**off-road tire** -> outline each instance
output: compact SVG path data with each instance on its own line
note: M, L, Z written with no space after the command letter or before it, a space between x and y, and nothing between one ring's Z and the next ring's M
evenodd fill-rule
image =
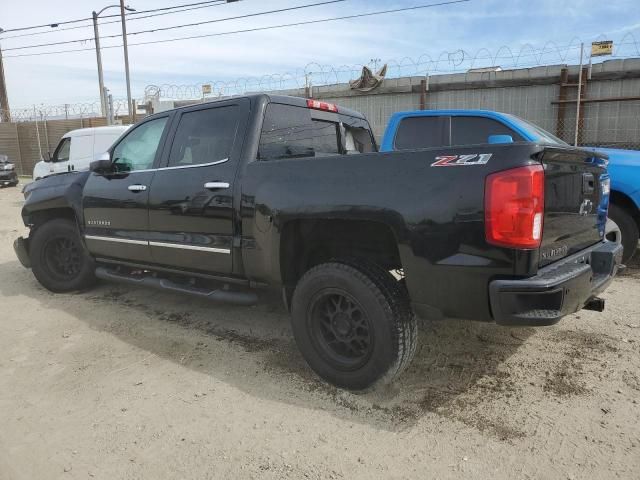
M342 259L318 265L306 272L297 284L292 301L292 326L297 345L308 364L321 378L338 387L356 391L368 390L393 381L408 366L416 351L417 339L417 321L411 309L406 289L389 273L376 265L362 260ZM355 365L339 361L327 354L323 333L315 325L318 320L315 312L324 296L333 295L335 291L346 295L363 310L372 339L368 354Z
M88 289L96 283L94 261L84 247L76 225L73 221L66 219L53 219L37 227L31 235L29 249L32 270L37 280L50 291L58 293ZM60 266L59 257L66 255L59 250L64 250L70 259L65 266Z
M623 254L623 263L629 262L636 252L639 238L639 232L638 225L630 213L624 208L614 204L609 205L609 211L608 215L617 225L620 228L622 240L622 244L624 249Z

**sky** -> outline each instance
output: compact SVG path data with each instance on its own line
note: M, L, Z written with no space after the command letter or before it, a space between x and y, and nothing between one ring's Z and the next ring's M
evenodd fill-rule
M137 46L133 43L216 33L436 3L447 0L348 0L297 10L158 32L134 34L139 31L322 2L323 0L242 0L230 4L137 20L133 14L127 20L132 91L134 98L142 99L148 85L194 85L211 82L229 88L240 78L253 77L254 90L304 83L304 71L312 72L313 83L335 83L332 78L344 81L363 64L390 64L389 75L463 71L472 66L500 65L502 69L539 64L578 63L580 42L608 39L616 41L616 56L640 56L640 11L635 0L477 0L404 12L285 28ZM56 42L93 38L92 23L88 21L58 27L0 33L9 101L12 108L96 101L99 97L94 40L60 45L49 45ZM92 10L99 10L115 0L0 0L0 28L7 30L22 27L90 17ZM103 48L121 45L121 24L115 23L100 25L105 84L116 99L126 97L126 89L122 48ZM129 0L129 4L139 11L196 2L198 0ZM79 49L89 50L61 54L14 57L19 54ZM333 75L317 73L330 71L331 67L344 73ZM45 44L38 48L10 50L34 44ZM17 34L47 32L48 33L11 38ZM102 15L116 14L120 11L113 7ZM65 32L60 27L82 26Z

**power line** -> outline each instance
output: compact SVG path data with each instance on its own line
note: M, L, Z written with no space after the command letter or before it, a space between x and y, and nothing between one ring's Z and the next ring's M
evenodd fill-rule
M9 29L4 29L1 33L29 30L47 27L55 28L61 25L76 23L87 21L92 21L92 17L85 18L49 23L50 24L45 24ZM127 15L141 14L153 12L164 11L178 8L211 3L214 1L218 1L226 3L232 3L241 0L208 0L194 3L178 5L170 7L165 7L140 11L138 12L133 12ZM106 15L101 18L107 18L120 17L119 13L111 15ZM10 39L15 37L6 37ZM143 18L142 16L137 18ZM39 33L45 33L44 31Z
M399 12L415 10L468 2L469 0L451 0L442 2L431 4L408 7L351 15L322 19L306 21L262 27L224 32L188 36L169 39L132 43L128 46L133 46L164 43L168 43L185 40L222 36L260 31L306 25L322 23L341 20L345 20ZM14 58L28 56L35 56L93 50L93 48L78 49L66 50L28 54L8 55L3 58ZM117 48L121 47L122 45L103 46L102 49Z
M128 36L154 32L195 26L212 23L216 23L233 20L241 19L282 12L298 10L306 8L342 2L347 0L326 0L322 2L297 6L249 14L245 14L237 16L179 25L172 26L133 32L129 32ZM46 46L62 45L81 42L94 41L93 37L88 38L46 43L9 48L5 48L4 51L21 50ZM122 36L119 34L102 36L101 39L110 38L116 38Z
M207 4L176 10L129 18L134 13L144 13L142 12L126 13L127 22L135 21L153 17L167 15L201 9L226 5L226 0L216 0L207 2ZM14 35L6 37L0 37L0 39L5 40L16 38L49 34L72 30L87 28L92 28L91 24L72 27L62 28L56 28L55 30L51 30ZM102 17L99 20L99 25L106 25L116 23L120 24L122 20L100 21ZM239 2L243 0L235 0Z

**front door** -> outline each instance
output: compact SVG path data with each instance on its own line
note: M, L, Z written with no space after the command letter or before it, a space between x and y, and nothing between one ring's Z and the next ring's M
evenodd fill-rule
M232 252L234 229L233 187L249 110L248 99L236 99L225 102L217 102L213 105L199 105L180 111L174 123L171 145L162 167L154 175L149 200L149 240L153 262L185 269L227 274L232 272Z
M87 247L94 256L151 263L151 255L148 240L148 207L149 191L154 175L154 168L159 161L169 121L169 115L146 120L131 129L112 150L113 171L105 174L91 173L84 188L83 202L85 239Z

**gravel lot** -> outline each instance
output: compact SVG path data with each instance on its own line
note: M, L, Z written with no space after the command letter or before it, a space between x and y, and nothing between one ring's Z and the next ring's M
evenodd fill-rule
M15 258L11 241L24 231L19 214L22 200L19 188L0 189L0 479L13 479L316 478L350 479L393 478L591 479L640 478L640 268L631 268L606 291L607 307L604 313L581 311L553 327L511 329L468 321L421 322L420 348L412 365L396 385L365 395L354 395L322 384L305 365L293 342L287 314L279 307L267 305L247 308L214 305L193 298L105 283L91 291L72 295L54 295L43 289Z

